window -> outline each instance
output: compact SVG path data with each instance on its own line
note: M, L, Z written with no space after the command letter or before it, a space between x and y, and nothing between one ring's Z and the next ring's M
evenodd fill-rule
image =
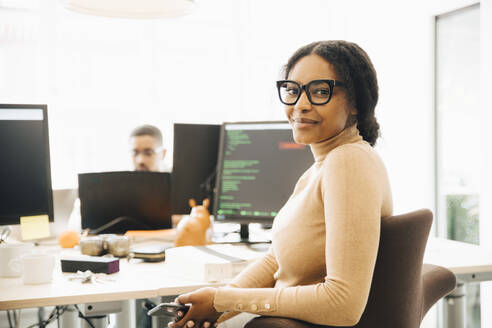
M479 244L479 203L480 181L480 85L480 6L478 4L441 15L436 17L436 55L435 59L436 75L435 113L436 123L436 201L438 232L439 237L475 244ZM467 292L467 327L480 327L480 295L479 285L467 285Z

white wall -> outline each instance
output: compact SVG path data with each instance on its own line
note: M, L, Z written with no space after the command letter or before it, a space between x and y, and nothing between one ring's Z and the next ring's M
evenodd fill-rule
M3 30L8 42L0 45L0 70L1 102L40 102L49 104L53 181L55 188L75 187L77 172L128 169L130 165L126 139L134 125L150 122L163 128L168 147L172 146L172 122L219 123L223 121L283 119L283 113L274 89L274 83L282 66L295 49L310 42L322 39L345 39L359 43L370 55L378 72L380 87L380 100L377 110L383 137L377 146L388 167L393 189L396 213L423 207L434 208L433 181L432 22L428 6L424 1L403 3L386 0L373 2L306 0L300 5L298 1L231 1L221 0L199 2L196 13L179 19L147 21L103 18L67 13L53 0L43 1L39 23L36 14L16 13L11 19L10 30ZM0 21L10 13L0 9Z
M387 165L393 190L395 214L425 207L433 209L434 204L433 167L433 82L432 21L423 3L413 2L377 1L377 8L374 2L353 2L344 2L346 17L346 33L340 37L359 43L370 55L378 73L380 89L380 100L376 110L381 125L382 139L378 148Z

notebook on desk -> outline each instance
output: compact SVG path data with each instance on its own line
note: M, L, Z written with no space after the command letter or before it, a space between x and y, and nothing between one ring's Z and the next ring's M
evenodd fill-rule
M81 217L82 229L89 229L93 233L124 233L129 230L143 230L166 229L172 227L170 207L170 174L159 172L145 172L124 171L120 172L108 172L79 174L79 194L81 205Z

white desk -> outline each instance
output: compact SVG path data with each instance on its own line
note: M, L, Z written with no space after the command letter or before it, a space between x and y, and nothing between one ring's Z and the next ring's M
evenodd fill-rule
M433 238L428 241L424 258L424 263L430 263L446 267L452 271L457 277L457 288L447 296L444 302L444 327L449 328L466 328L466 284L492 280L492 251L483 248L476 245L460 242L442 239Z
M121 328L135 328L135 302L130 300L163 296L173 296L192 291L205 286L220 285L195 281L182 277L177 270L171 270L164 262L158 263L147 263L140 260L132 260L120 259L120 272L105 276L101 282L84 284L77 280L68 279L74 273L61 273L60 260L57 260L52 283L37 285L24 285L21 278L0 278L0 310L12 310L16 309L78 304L86 316L115 313L116 327ZM62 327L86 327L83 321L79 321L73 308L61 317ZM59 247L43 247L44 250L60 256L64 253L71 254L75 251L60 251ZM95 321L91 320L95 327L107 327L100 321ZM93 311L85 312L89 307ZM99 312L104 309L103 313Z
M102 283L82 284L79 280L71 281L67 278L70 274L57 271L51 284L25 286L19 278L0 278L0 310L15 309L68 304L76 304L94 302L100 302L144 298L150 298L160 296L175 295L194 290L201 287L212 285L201 282L187 280L169 271L165 264L137 263L128 264L125 260L120 260L120 272L107 277L115 280Z
M473 282L487 281L492 280L492 251L483 248L479 246L466 243L436 238L431 238L428 242L424 259L424 263L429 263L439 265L450 269L457 277L459 281L468 283Z
M109 280L103 282L82 284L79 280L69 280L70 273L62 273L58 260L53 280L50 284L34 285L23 285L21 278L0 278L0 310L16 309L71 304L77 304L95 302L102 302L175 295L191 291L205 286L220 285L190 280L180 276L177 270L171 270L164 262L158 263L146 263L139 260L133 260L129 262L125 259L120 259L120 272L106 276Z
M109 276L115 280L104 283L90 284L82 284L78 281L68 281L68 274L61 273L59 266L55 271L55 275L52 283L34 286L23 285L20 278L0 278L0 310L4 310L48 306L97 302L118 301L132 299L175 295L188 292L206 286L217 286L221 284L213 284L201 281L192 281L181 276L178 271L169 267L164 263L148 263L126 262L126 260L120 260L120 272ZM424 262L440 265L448 268L456 274L461 284L469 282L492 280L492 252L488 252L477 246L463 243L439 239L431 239L428 244L425 256ZM56 248L51 250L56 253ZM452 327L460 327L459 324Z

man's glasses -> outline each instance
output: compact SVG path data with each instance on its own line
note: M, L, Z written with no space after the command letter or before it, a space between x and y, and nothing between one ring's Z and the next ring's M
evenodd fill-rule
M299 99L303 89L312 105L323 105L328 103L332 96L334 86L343 86L343 83L337 80L327 79L323 79L321 80L313 80L304 85L302 85L297 82L289 80L280 80L276 82L279 96L281 102L286 105L295 105Z
M161 150L159 147L159 149L145 148L147 149L139 150L135 149L130 152L132 152L132 156L135 157L139 156L141 154L145 156L146 157L151 157Z

